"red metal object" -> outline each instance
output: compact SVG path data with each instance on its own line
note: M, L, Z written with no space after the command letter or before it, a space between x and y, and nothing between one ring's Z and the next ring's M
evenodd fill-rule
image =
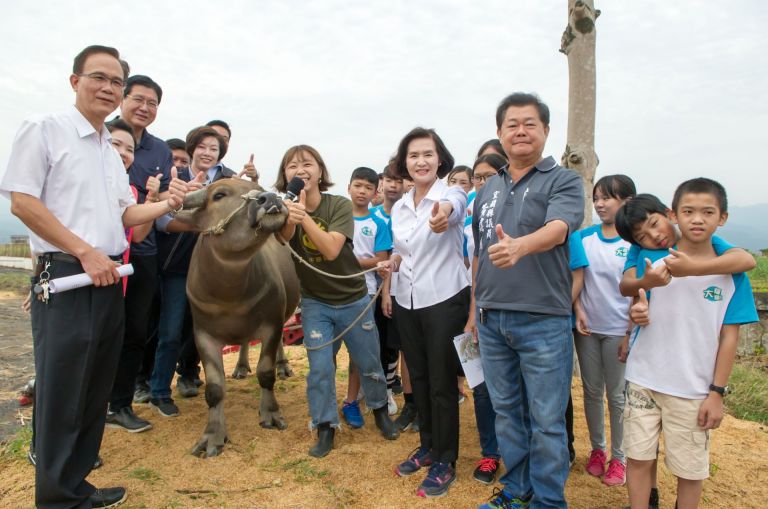
M303 333L301 323L301 312L297 311L284 325L283 332L283 341L285 345L291 345L299 343L303 340ZM234 353L240 351L240 345L227 345L222 348L222 354ZM249 346L254 346L260 343L260 340L256 340L249 342Z

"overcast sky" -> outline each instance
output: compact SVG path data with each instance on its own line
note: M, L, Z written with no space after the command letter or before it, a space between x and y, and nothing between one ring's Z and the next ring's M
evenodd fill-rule
M0 24L4 39L0 55L0 165L4 173L13 137L21 121L32 114L62 109L75 100L68 81L74 55L88 44L115 45L136 73L149 75L164 88L157 120L148 130L161 138L184 137L190 129L216 117L229 121L234 135L224 163L239 170L252 151L264 184L273 184L279 160L288 146L303 143L317 147L337 184L331 191L344 195L351 170L364 165L380 171L405 133L417 125L436 128L458 163L471 164L479 144L495 135L494 112L499 100L512 91L536 91L552 109L551 131L545 152L559 160L565 146L568 85L567 58L558 52L567 17L567 0L401 1L279 1L91 2L6 2ZM685 179L701 175L716 178L726 186L732 205L766 202L765 149L768 144L768 45L765 38L768 8L763 0L721 2L651 0L647 1L596 1L603 13L597 22L597 105L596 148L600 161L598 176L623 172L634 178L641 192L653 192L668 202L676 185ZM6 201L0 213L9 214Z

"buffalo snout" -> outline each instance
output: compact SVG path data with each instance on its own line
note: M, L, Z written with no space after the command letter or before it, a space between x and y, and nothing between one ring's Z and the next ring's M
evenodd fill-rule
M277 226L278 230L282 225L287 215L287 209L279 196L271 192L262 192L254 199L250 201L248 211L249 220L251 228L256 228L257 226L266 227L271 230Z

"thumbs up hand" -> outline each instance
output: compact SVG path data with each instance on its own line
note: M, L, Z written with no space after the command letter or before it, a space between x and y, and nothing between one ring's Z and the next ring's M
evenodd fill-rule
M435 233L444 233L448 228L448 218L453 210L452 205L448 202L435 202L432 209L429 224L431 230Z
M254 164L254 155L255 154L251 153L248 162L244 166L242 171L238 173L237 177L242 179L242 176L246 176L250 178L254 182L258 182L259 176Z
M645 260L645 271L641 281L641 286L649 290L656 287L666 286L671 282L672 276L666 263L660 263L657 267L653 267L652 262L647 257Z
M175 166L171 168L171 181L169 185L169 190L168 205L170 208L175 210L180 209L183 204L187 189L187 183L178 178L178 173Z
M505 234L501 224L497 224L495 230L498 238L498 242L488 248L488 253L490 261L498 268L509 268L513 266L523 257L528 254L527 244L524 238L515 238Z
M159 173L155 176L150 176L147 181L145 187L147 191L146 201L152 203L159 201L159 191L162 177L163 173Z
M645 326L650 323L649 308L649 304L645 290L641 288L638 292L638 297L635 298L634 302L630 308L630 318L636 325Z
M286 220L286 224L298 225L307 217L306 210L306 192L302 189L299 195L298 203L288 199L282 200L288 210L288 217Z
M200 170L191 181L187 183L187 192L190 192L194 190L202 189L206 182L208 177L206 172Z

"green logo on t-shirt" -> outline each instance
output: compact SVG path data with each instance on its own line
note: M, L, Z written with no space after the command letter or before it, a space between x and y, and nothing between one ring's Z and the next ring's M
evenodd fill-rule
M373 236L373 229L367 226L363 226L365 227L362 227L361 232L364 236Z
M628 254L628 250L626 247L622 246L623 247L618 247L615 252L615 255L619 257L626 258Z
M703 291L703 297L708 300L714 302L721 301L723 298L722 293L722 289L716 286L710 286Z

